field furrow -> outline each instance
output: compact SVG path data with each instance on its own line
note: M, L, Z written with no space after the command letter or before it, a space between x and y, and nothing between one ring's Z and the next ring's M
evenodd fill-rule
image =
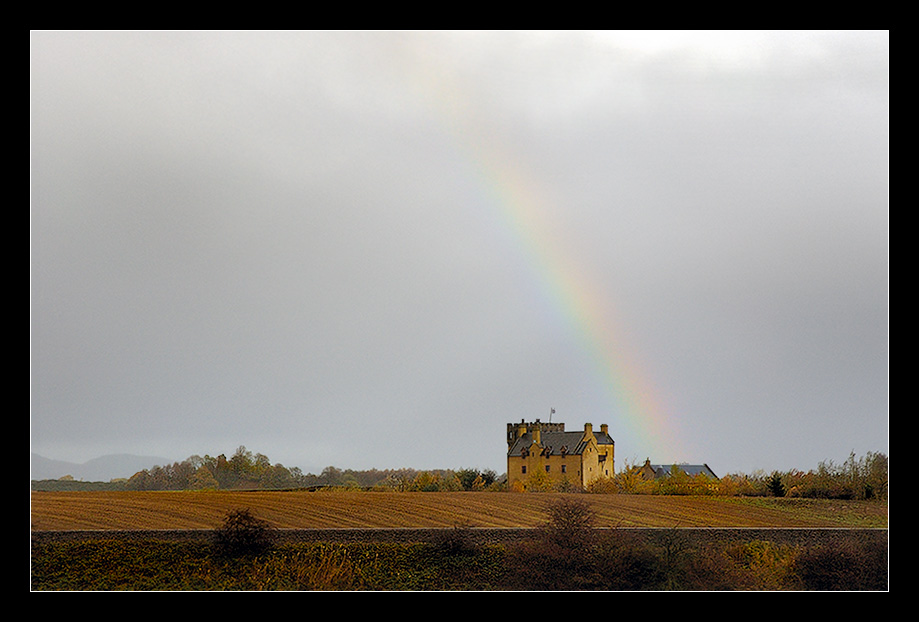
M547 505L567 495L559 493L534 493L431 492L303 492L170 491L166 492L37 492L31 494L31 522L33 531L83 530L206 529L219 527L228 510L248 508L252 513L279 528L304 529L343 528L447 528L462 525L491 528L529 528L545 523ZM887 503L870 502L791 499L752 499L715 497L614 495L573 495L591 504L598 527L887 527Z

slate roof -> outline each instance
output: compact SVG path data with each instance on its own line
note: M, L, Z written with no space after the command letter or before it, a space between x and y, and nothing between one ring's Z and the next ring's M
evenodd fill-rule
M707 464L698 465L680 464L674 465L650 465L655 472L657 478L670 476L672 467L675 466L691 477L702 474L715 479L718 479L714 472L709 468Z
M561 455L564 447L567 454L581 455L586 445L584 441L584 430L576 431L554 432L540 431L541 446L549 451L549 455ZM522 450L530 447L533 443L532 433L526 433L515 440L508 451L508 455L520 455ZM610 445L614 443L613 439L607 434L600 432L593 432L598 445Z

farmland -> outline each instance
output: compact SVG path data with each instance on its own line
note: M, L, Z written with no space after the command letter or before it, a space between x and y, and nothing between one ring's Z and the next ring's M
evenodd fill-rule
M280 529L302 529L449 528L460 524L484 528L533 528L545 522L545 507L554 500L568 496L560 493L513 493L445 492L423 493L328 491L239 492L227 491L192 492L188 491L119 492L36 492L31 494L31 531L106 530L214 529L230 509L247 508L255 515ZM734 528L888 528L887 502L810 499L638 495L603 495L576 495L592 507L598 527L623 528Z
M606 494L459 492L258 491L144 492L33 492L31 496L31 585L33 590L751 590L884 590L887 586L887 503L874 501ZM242 508L281 531L285 538L255 556L226 557L215 538L229 513ZM552 522L553 509L566 504L587 508L597 529L588 537L576 528L560 540L542 528ZM570 543L564 538L582 533Z

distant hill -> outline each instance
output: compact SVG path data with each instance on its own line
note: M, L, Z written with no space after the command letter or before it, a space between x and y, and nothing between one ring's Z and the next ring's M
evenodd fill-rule
M33 453L31 457L31 480L58 479L70 474L75 480L107 482L117 478L129 478L139 471L157 466L164 466L176 462L167 458L148 456L139 456L127 454L116 454L99 457L81 464L50 459Z

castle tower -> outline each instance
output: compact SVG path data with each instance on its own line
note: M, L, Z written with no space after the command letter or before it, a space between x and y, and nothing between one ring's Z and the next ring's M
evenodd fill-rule
M545 490L547 486L562 489L582 489L598 479L614 476L614 454L615 442L609 435L608 424L601 424L595 433L592 423L585 423L581 431L565 432L565 423L543 422L537 419L530 422L523 420L518 423L507 423L508 460L508 484L512 490L521 490L533 485Z

